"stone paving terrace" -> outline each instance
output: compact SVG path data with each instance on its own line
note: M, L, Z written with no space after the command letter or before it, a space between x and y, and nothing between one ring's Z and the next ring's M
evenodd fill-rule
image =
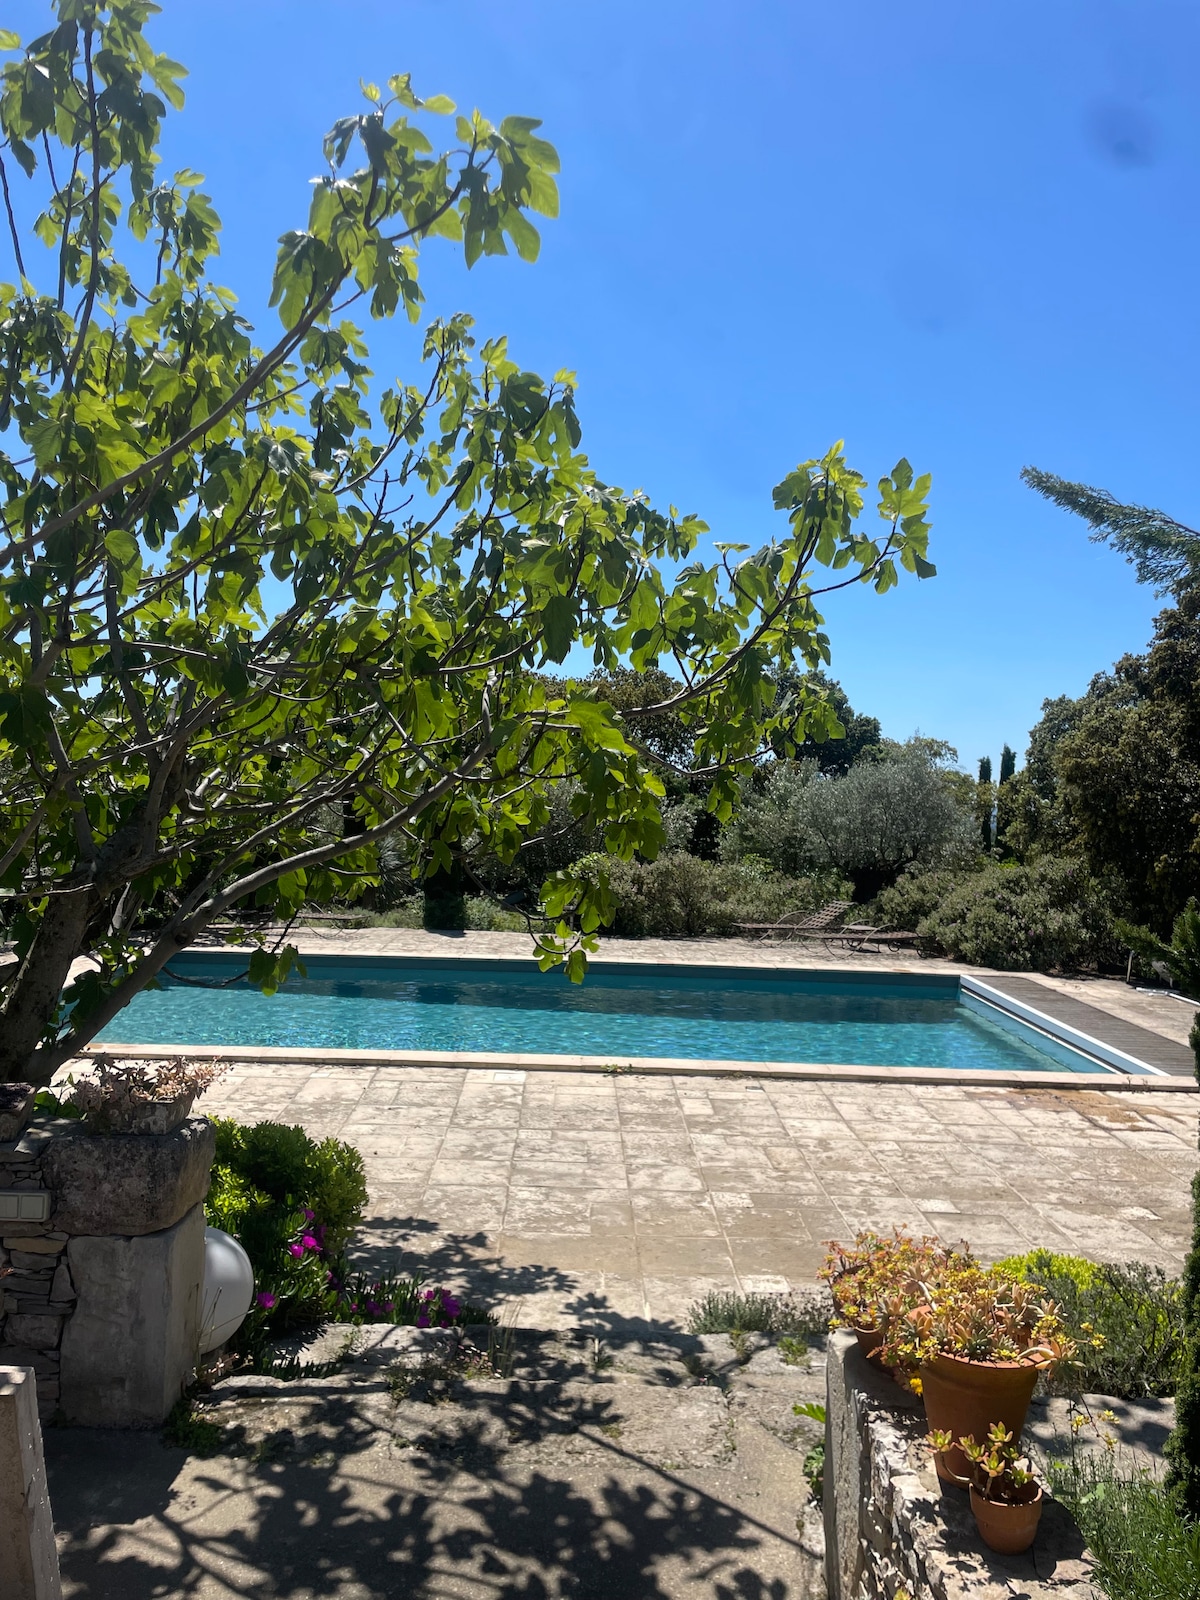
M1177 1272L1189 1238L1189 1184L1196 1165L1196 1099L1176 1092L825 1082L480 1069L287 1065L237 1065L205 1098L200 1109L245 1120L280 1119L353 1142L364 1155L372 1199L362 1245L367 1265L420 1265L526 1326L635 1327L646 1319L680 1323L690 1302L710 1288L778 1291L811 1283L827 1239L896 1223L969 1241L987 1259L1041 1245L1105 1260L1140 1259ZM1191 1008L1115 985L1063 985L1057 986L1176 1042L1186 1034ZM307 948L444 950L448 942L397 930L302 938ZM658 959L730 959L736 952L721 946L670 944ZM741 959L833 966L791 949L742 947ZM480 935L456 944L465 953L513 953L512 936ZM654 958L645 946L620 945L613 953ZM872 957L879 969L914 965Z

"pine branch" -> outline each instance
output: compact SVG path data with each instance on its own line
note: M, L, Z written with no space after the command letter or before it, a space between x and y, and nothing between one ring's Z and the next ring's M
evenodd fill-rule
M1108 491L1063 479L1032 467L1025 467L1020 475L1025 483L1059 506L1085 518L1093 528L1092 541L1109 544L1134 564L1139 582L1150 584L1160 593L1177 592L1200 579L1200 532L1178 522L1162 511L1119 502Z

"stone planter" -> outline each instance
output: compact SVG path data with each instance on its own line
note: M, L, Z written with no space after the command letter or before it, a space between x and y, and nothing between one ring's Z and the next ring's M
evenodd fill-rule
M54 1191L53 1227L69 1234L140 1236L173 1226L206 1195L215 1145L215 1135L208 1120L194 1117L166 1135L122 1133L95 1135L79 1124L53 1140L42 1162L47 1187Z
M0 1188L22 1202L0 1225L0 1266L9 1270L0 1284L0 1364L33 1369L42 1413L76 1424L119 1427L160 1425L188 1382L197 1358L204 1270L204 1200L215 1144L212 1125L193 1117L166 1134L93 1134L82 1122L38 1115L17 1139L0 1142Z
M187 1091L169 1100L154 1100L135 1105L117 1119L110 1113L104 1116L90 1115L85 1119L90 1131L101 1134L130 1134L146 1136L164 1136L173 1132L187 1120L196 1097L195 1091Z

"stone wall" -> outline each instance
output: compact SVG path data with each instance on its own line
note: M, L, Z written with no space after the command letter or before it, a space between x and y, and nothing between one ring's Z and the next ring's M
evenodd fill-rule
M0 1365L34 1369L41 1415L84 1424L157 1425L169 1411L195 1363L203 1273L203 1201L213 1154L213 1131L206 1119L191 1119L170 1135L96 1135L72 1119L36 1118L16 1137L0 1144L0 1267L9 1269L0 1280Z
M920 1403L862 1357L852 1334L831 1335L827 1362L826 1443L824 1506L828 1600L1030 1600L1094 1600L1089 1561L1073 1522L1060 1504L1048 1499L1034 1546L1024 1555L1004 1558L988 1550L977 1534L966 1491L939 1484L924 1437L927 1428Z

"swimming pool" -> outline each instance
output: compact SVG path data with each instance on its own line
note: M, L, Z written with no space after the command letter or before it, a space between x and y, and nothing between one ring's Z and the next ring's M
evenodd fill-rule
M306 957L307 977L292 977L275 996L265 997L244 980L245 956L232 952L188 952L172 961L159 989L141 993L99 1038L102 1044L517 1054L602 1058L615 1064L648 1058L775 1063L816 1063L967 1070L1105 1073L1112 1067L1018 1017L955 976L655 965L608 961L593 964L583 985L572 985L559 970L542 975L531 961L412 957Z

